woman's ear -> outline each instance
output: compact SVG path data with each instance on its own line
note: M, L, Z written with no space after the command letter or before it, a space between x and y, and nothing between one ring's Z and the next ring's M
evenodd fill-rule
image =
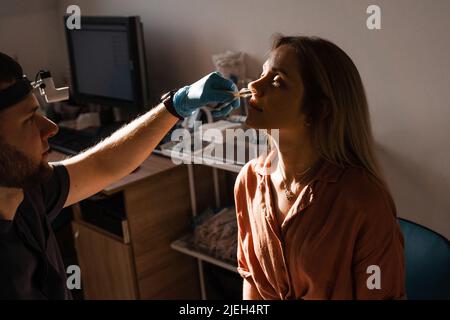
M321 99L317 101L316 101L311 109L312 110L305 110L308 112L305 116L305 124L306 126L310 126L314 123L320 123L330 115L331 107L330 103L328 99Z
M320 99L318 103L320 106L319 120L322 121L328 117L330 115L331 107L330 103L328 99Z

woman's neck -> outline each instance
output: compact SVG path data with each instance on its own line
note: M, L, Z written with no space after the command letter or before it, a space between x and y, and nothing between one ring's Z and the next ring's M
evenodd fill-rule
M278 170L282 170L282 173L287 182L290 182L313 166L319 160L319 156L312 146L309 139L299 139L298 136L290 134L284 134L280 133L279 141L275 141L276 151L278 155Z

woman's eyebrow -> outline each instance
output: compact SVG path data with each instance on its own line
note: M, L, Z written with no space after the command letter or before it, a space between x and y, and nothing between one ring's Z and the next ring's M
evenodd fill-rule
M270 67L270 70L274 72L280 73L286 77L286 78L290 78L288 73L282 68L278 67ZM267 62L263 64L263 71L268 68L269 68L269 63Z
M283 74L285 77L289 78L289 76L287 72L283 69L282 68L272 67L271 70L272 70L279 73Z

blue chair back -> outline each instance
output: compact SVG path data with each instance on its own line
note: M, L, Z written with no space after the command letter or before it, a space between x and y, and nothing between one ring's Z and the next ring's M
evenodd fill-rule
M450 299L450 244L449 240L437 233L425 227L410 221L398 217L398 221L404 237L405 243L406 284L407 299L421 300L430 299Z

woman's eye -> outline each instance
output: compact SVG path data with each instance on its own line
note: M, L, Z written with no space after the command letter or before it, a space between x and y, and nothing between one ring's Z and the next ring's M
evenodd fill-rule
M272 85L277 88L279 88L281 85L281 78L280 76L276 76L276 78L275 76L272 82Z

